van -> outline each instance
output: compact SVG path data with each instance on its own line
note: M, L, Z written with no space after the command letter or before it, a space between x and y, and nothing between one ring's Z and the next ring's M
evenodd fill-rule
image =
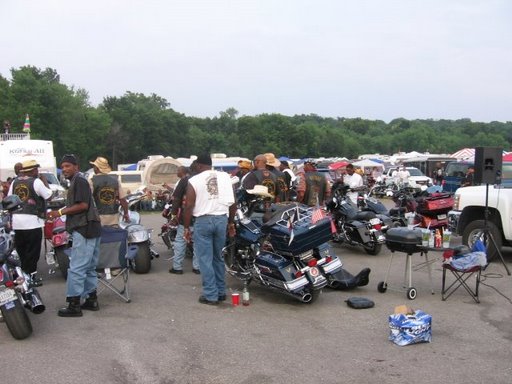
M446 164L443 181L442 184L443 188L443 192L447 192L452 193L456 191L461 185L467 173L468 167L474 167L474 162L462 161L453 161Z
M113 171L109 173L109 175L117 176L120 186L123 190L125 194L134 193L138 189L144 185L142 177L142 171Z

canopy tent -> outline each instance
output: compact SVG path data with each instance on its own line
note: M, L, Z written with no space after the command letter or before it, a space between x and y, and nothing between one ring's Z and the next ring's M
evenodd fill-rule
M459 160L464 160L473 159L475 154L475 149L473 148L464 148L450 155L450 157L455 158Z
M378 167L383 169L384 167L385 166L381 163L373 161L369 159L365 159L352 163L355 166L363 169L368 168Z
M337 161L339 162L335 162L329 165L328 168L330 170L338 170L338 169L346 167L349 163L348 161Z
M512 161L512 152L505 154L502 159L502 161Z

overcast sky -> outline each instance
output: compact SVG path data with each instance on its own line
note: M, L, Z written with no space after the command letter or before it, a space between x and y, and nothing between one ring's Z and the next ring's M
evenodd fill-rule
M10 79L10 69L26 65L55 68L60 75L62 84L87 89L92 104L97 105L106 96L121 96L127 91L158 95L168 100L174 110L190 116L212 117L232 106L242 115L281 113L287 115L314 113L323 116L390 120L398 117L445 119L470 118L474 121L512 121L512 0L173 0L92 0L82 1L50 0L0 0L1 27L0 42L0 74Z

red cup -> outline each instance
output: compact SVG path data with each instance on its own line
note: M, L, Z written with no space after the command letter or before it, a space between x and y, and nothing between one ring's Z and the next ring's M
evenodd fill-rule
M240 303L240 294L238 293L232 293L231 297L232 301L232 305L234 306L238 306Z

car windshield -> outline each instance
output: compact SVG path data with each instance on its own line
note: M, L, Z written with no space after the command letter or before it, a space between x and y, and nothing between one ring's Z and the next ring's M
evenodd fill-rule
M40 173L45 176L49 184L53 184L58 185L60 184L57 178L54 174L50 173L42 172Z
M467 172L468 167L472 164L464 163L449 163L446 169L446 176L451 177L464 177Z
M424 176L424 175L419 169L415 168L407 168L407 171L408 169L410 175L413 176Z

